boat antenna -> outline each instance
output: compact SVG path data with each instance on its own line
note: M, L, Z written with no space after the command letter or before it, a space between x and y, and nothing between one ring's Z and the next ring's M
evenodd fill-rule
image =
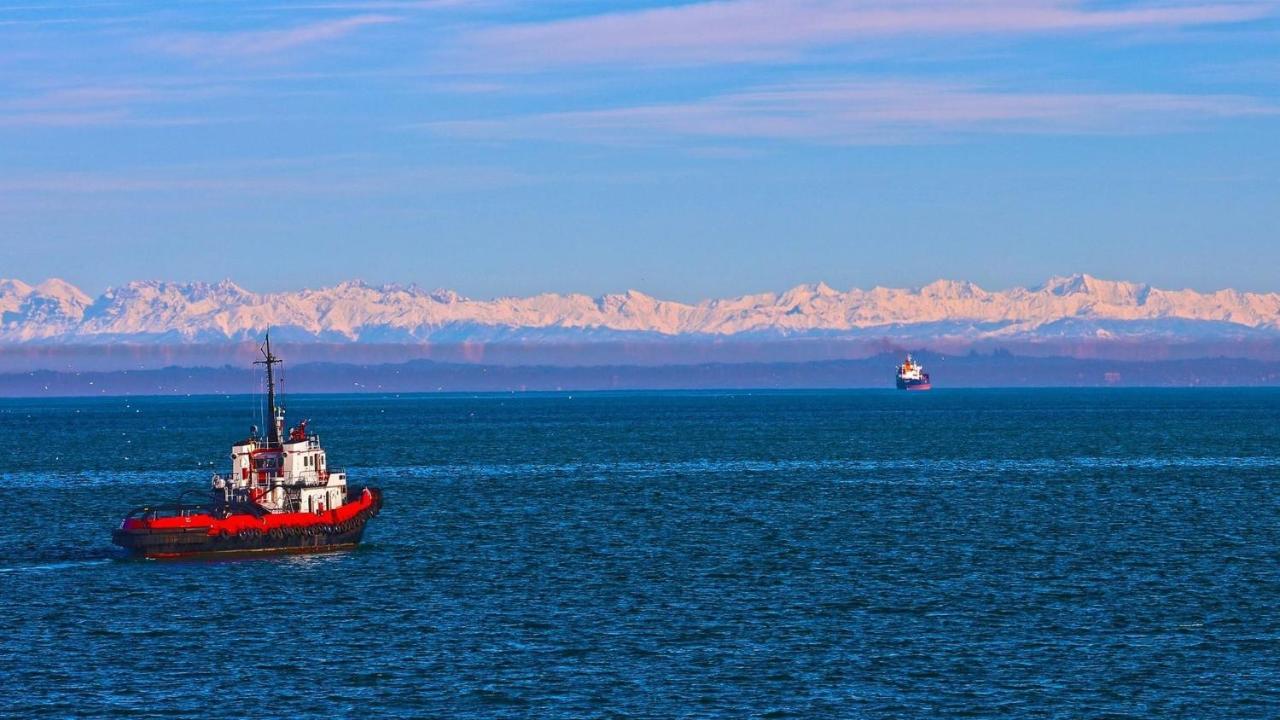
M280 426L275 399L275 387L273 366L282 362L279 358L273 355L271 351L268 331L265 337L265 343L259 348L264 359L253 363L266 365L267 377L267 409L268 447L278 447L280 443Z

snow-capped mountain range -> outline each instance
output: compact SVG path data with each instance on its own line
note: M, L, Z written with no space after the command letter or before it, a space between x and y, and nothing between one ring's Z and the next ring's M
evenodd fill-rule
M1222 291L1163 290L1143 284L1102 280L1086 275L1053 278L1038 287L988 291L971 283L943 280L915 289L836 290L824 284L802 285L780 293L764 293L691 304L661 300L636 291L600 296L545 294L522 298L470 299L446 290L427 291L414 286L373 286L357 281L315 290L269 293L249 292L228 280L217 283L132 282L93 298L65 281L52 279L33 286L18 280L0 280L0 344L88 344L123 342L198 343L257 339L267 329L285 341L405 343L522 340L698 339L816 337L954 338L959 339L1280 337L1280 294Z

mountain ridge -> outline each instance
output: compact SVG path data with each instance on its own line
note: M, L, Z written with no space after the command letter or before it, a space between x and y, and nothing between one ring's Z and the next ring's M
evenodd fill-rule
M1238 338L1280 335L1280 293L1251 293L1228 289L1211 292L1160 289L1143 283L1103 280L1085 273L1051 278L1037 287L989 291L971 282L944 279L916 288L834 289L824 283L803 284L781 292L765 292L691 303L663 300L636 290L597 296L555 293L476 300L446 289L426 290L416 285L373 285L356 280L312 290L254 293L228 279L218 282L134 281L91 297L70 283L54 278L35 285L18 280L0 280L0 344L188 343L251 340L268 329L293 342L463 342L694 338L885 337L982 339L1200 337Z

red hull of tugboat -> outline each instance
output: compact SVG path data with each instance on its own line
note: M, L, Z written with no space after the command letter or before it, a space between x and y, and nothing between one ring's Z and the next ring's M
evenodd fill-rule
M260 516L246 513L231 514L221 518L204 512L181 516L147 519L130 517L112 535L112 541L136 556L154 559L168 559L277 553L316 553L354 548L360 541L367 521L378 514L382 506L382 495L379 489L367 488L335 510L318 513L268 513Z

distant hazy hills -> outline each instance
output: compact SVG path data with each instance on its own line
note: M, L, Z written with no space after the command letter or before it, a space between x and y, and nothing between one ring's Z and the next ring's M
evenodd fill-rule
M288 393L336 392L345 393L490 392L719 389L760 390L843 388L880 388L892 392L897 354L882 354L866 358L809 362L745 362L651 365L521 366L415 360L403 363L367 365L305 362L287 368L285 387ZM1152 386L1209 387L1238 386L1263 387L1280 385L1280 362L1245 359L1197 359L1125 361L1055 357L1021 357L1010 354L945 356L921 353L938 393L964 387L1119 387ZM260 371L244 365L213 367L169 367L122 371L70 371L40 370L0 374L0 397L131 395L240 394L261 390Z
M1038 287L988 291L968 282L940 281L916 289L835 290L823 284L800 286L781 293L765 293L690 304L660 300L636 291L600 296L545 294L525 298L469 299L451 291L347 282L325 289L256 294L227 281L216 283L133 282L93 298L67 282L52 279L35 286L16 280L0 280L0 343L11 345L134 343L199 344L257 339L267 327L279 340L295 343L413 343L561 341L748 340L791 338L888 338L906 343L918 340L1243 340L1280 338L1280 294L1171 290L1079 275L1052 279Z

